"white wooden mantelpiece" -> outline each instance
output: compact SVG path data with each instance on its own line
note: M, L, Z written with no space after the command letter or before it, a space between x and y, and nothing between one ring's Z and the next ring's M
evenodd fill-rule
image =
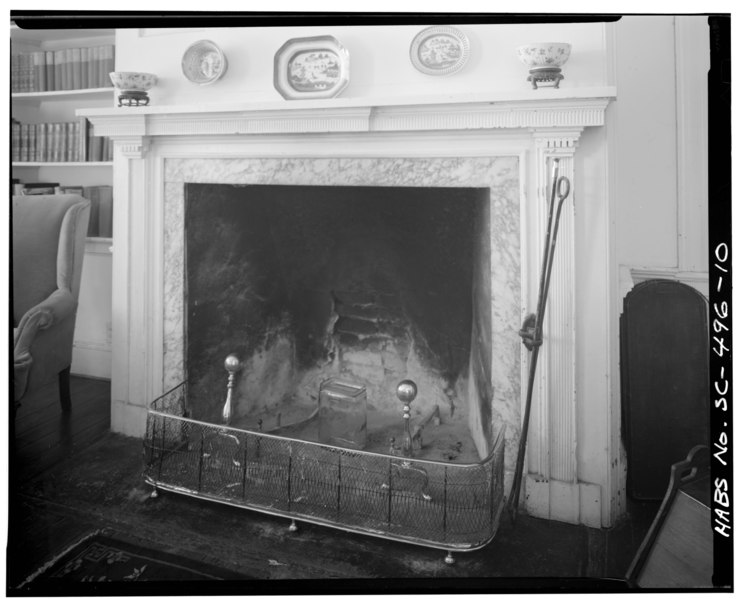
M565 92L539 89L528 95L514 94L496 96L470 95L378 100L371 104L365 99L304 100L276 103L182 106L117 107L79 110L77 114L88 118L93 125L95 134L114 138L123 137L274 134L425 131L487 129L517 129L561 127L603 126L606 106L615 95L615 89L607 87Z
M521 303L524 313L535 310L545 216L544 212L552 160L559 156L564 174L575 182L574 156L585 128L603 126L606 107L615 96L614 87L573 90L542 89L503 94L397 98L387 100L359 98L289 101L260 104L153 106L78 110L93 123L94 134L114 139L114 217L112 359L112 430L134 436L144 435L147 403L164 391L165 302L163 295L165 171L169 160L184 158L234 159L279 158L366 157L399 158L519 156L521 167ZM575 256L574 205L571 196L565 208L544 335L549 343L558 343L558 352L545 350L533 402L525 498L528 512L565 521L599 526L604 515L603 481L580 481L575 455L598 450L593 447L577 447L575 429L575 373L577 367L575 329ZM512 470L506 473L506 493L511 488ZM522 372L526 374L528 355L522 352ZM520 377L524 396L526 378Z

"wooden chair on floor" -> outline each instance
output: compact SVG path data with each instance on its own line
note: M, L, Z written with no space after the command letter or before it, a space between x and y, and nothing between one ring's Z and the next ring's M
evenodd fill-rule
M713 558L713 536L710 510L709 447L698 445L691 450L686 460L672 465L669 485L659 510L627 573L626 577L631 587L661 589L693 589L712 588Z
M71 409L69 381L73 339L90 209L90 202L77 195L61 195L15 196L12 200L12 271L13 278L12 309L14 340L13 359L14 415L22 400L35 390L57 378L59 383L60 400L64 412Z

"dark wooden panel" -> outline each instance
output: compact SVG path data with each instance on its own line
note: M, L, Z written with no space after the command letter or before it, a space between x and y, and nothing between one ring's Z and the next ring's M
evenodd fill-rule
M661 499L666 491L671 464L683 460L694 445L709 445L709 430L708 311L706 299L691 287L675 281L653 280L638 285L626 296L621 321L621 354L623 431L628 460L628 493L637 500Z

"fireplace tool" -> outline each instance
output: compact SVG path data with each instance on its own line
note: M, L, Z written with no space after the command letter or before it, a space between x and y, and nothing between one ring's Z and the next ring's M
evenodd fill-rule
M542 329L560 218L563 204L570 191L570 180L564 176L558 177L559 158L554 158L553 163L552 187L544 247L536 313L527 316L519 333L527 349L532 352L529 365L529 374L525 409L518 451L513 486L507 503L512 522L516 521L523 472L532 398L539 351L543 341ZM559 199L555 215L554 210L557 196Z
M229 354L225 360L224 366L228 373L228 388L227 395L224 406L222 410L222 418L225 424L229 425L231 421L232 415L233 392L235 376L241 366L239 358L234 354Z

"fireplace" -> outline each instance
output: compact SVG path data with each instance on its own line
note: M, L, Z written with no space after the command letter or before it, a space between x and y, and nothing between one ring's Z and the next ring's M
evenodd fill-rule
M466 459L474 462L490 454L493 430L504 429L506 463L514 462L520 389L519 337L520 255L520 169L517 155L488 158L314 159L310 158L170 159L165 165L165 387L170 389L186 379L198 392L224 388L226 374L222 365L227 354L236 353L244 364L236 383L235 417L271 427L278 412L272 408L290 396L299 403L281 414L311 412L322 380L331 376L366 386L369 402L391 429L401 426L401 407L393 392L399 381L411 377L421 390L412 407L415 417L425 417L434 405L456 422L467 446ZM210 421L220 413L224 393L213 393L209 405L201 408ZM382 435L379 444L399 434L393 430ZM501 375L497 385L491 385L493 368Z
M575 152L584 128L599 129L614 88L580 90L539 90L539 95L423 98L378 102L371 107L364 98L227 107L209 106L145 107L138 110L106 109L85 111L97 134L111 136L115 141L114 288L112 359L112 427L119 432L144 437L147 408L151 400L191 376L187 346L188 331L185 218L187 185L278 186L484 190L489 216L475 222L488 226L490 265L483 259L484 227L471 251L480 252L472 264L471 319L465 328L470 342L468 357L458 362L442 352L422 352L420 362L466 364L457 378L469 387L454 390L467 409L471 397L491 397L487 408L467 410L467 430L476 432L478 456L487 450L485 431L504 431L505 489L509 489L517 448L528 354L522 347L517 330L535 304L551 157L558 157L572 185L584 219L585 207L602 200L586 194L599 183L595 161L582 163L578 178ZM584 223L575 228L573 209L567 207L561 226L530 428L525 502L529 513L564 521L608 526L616 509L617 472L589 457L609 446L610 464L618 451L618 431L606 427L611 423L606 394L577 394L586 381L574 372L586 356L577 347L575 263L591 269L606 258L602 254L587 260L575 255L576 245L585 245ZM604 160L605 144L600 135L583 135L590 159ZM223 355L214 356L213 376L223 380L214 395L224 398L226 375ZM601 373L605 359L592 353L590 372ZM489 289L489 310L482 309L475 298L487 297L476 288ZM444 382L452 379L449 369L435 367ZM489 330L489 343L474 341L478 333ZM429 330L413 333L427 340ZM245 348L252 357L257 345Z
M516 440L520 376L518 339L520 280L520 156L482 158L300 158L168 159L164 166L165 374L174 389L151 404L147 428L147 480L155 487L296 518L456 551L474 550L494 538L503 504L505 460L515 458L506 446ZM363 443L349 443L347 430L323 444L321 390L328 381L364 388L366 397ZM408 438L397 384L411 378L420 391L411 406L413 426L428 423L421 435ZM231 385L229 419L224 417L227 374L222 364L231 353L241 360ZM493 367L504 375L492 386Z

